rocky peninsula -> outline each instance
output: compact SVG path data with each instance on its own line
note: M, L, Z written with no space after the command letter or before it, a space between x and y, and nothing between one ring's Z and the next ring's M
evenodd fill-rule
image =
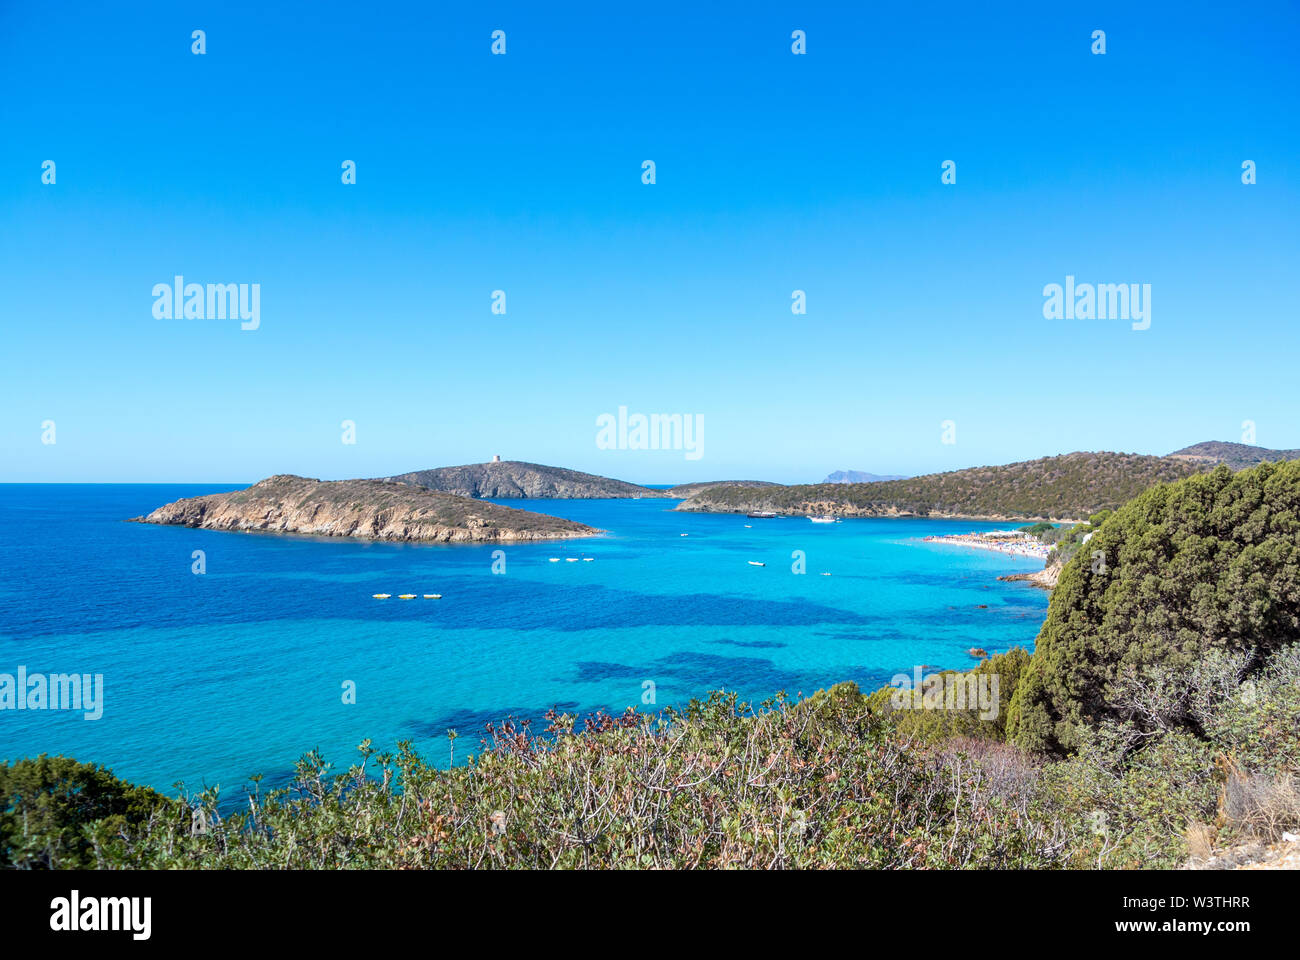
M572 521L385 480L324 481L289 475L275 475L243 490L178 500L132 521L226 531L285 533L396 542L480 542L564 539L597 535L604 531Z

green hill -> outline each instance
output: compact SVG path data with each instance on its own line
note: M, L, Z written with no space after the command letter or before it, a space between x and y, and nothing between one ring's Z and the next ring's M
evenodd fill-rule
M949 516L1002 519L1082 519L1101 510L1115 508L1156 483L1180 479L1210 468L1204 463L1135 454L1079 452L1004 465L980 467L905 479L858 484L824 484L753 488L722 486L704 489L677 506L678 510L709 512L770 511L786 515L833 514L844 516Z
M1212 464L1223 464L1234 470L1248 468L1264 462L1273 462L1300 459L1300 449L1272 449L1240 443L1216 441L1207 441L1188 446L1168 455L1172 458L1204 462Z
M484 463L418 470L385 479L469 498L505 498L603 499L611 498L665 497L668 493L623 481L563 468L518 461L494 461Z

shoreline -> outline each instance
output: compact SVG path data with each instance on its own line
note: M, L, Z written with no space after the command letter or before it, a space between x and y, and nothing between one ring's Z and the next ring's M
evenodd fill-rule
M992 551L1006 555L1037 559L1046 562L1051 551L1050 547L1024 535L1010 533L1006 531L990 531L962 534L931 535L921 538L921 542L945 544Z
M1028 524L1046 522L1056 525L1076 525L1085 521L1069 518L1035 515L952 513L933 511L924 513L895 509L868 510L846 509L843 504L815 504L826 509L809 509L806 505L795 509L766 506L752 510L764 509L774 513L776 518L803 519L812 516L822 516L827 515L846 520L948 520L978 522ZM729 507L724 510L711 505L692 504L692 498L687 498L673 509L679 512L722 515L745 516L752 508Z

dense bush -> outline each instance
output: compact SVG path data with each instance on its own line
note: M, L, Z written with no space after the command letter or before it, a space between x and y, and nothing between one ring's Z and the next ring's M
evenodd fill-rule
M192 801L208 812L209 827L197 833L184 803L174 815L102 840L97 848L103 866L236 868L729 867L1012 867L1062 864L1067 847L1055 826L1026 815L1037 774L1014 749L998 743L924 750L873 713L854 684L845 684L798 703L777 700L758 712L722 693L660 715L596 716L578 730L572 717L555 717L545 738L511 722L499 725L471 764L435 771L404 746L393 756L378 756L363 744L364 762L335 777L314 753L301 760L292 787L266 795L252 791L244 811L218 818L209 798Z
M868 705L878 714L891 714L897 730L904 735L926 741L935 741L957 736L975 739L1005 740L1006 719L1010 703L1022 674L1030 662L1030 655L1021 648L1013 648L1005 653L993 655L968 672L946 671L931 675L940 681L951 680L963 685L967 678L997 678L998 705L993 716L987 717L969 699L965 709L917 709L909 707L897 709L896 689L891 687L882 688L869 696Z
M1208 651L1220 649L1245 653L1242 678L1259 669L1271 653L1300 637L1300 462L1263 465L1234 475L1227 468L1151 489L1112 514L1061 573L1030 666L1011 705L1008 728L1018 744L1030 750L1077 748L1087 728L1118 715L1110 685L1129 669L1161 665L1190 670ZM1186 711L1176 720L1194 733L1195 719Z
M152 790L123 782L101 767L61 757L42 756L0 766L0 867L39 868L75 868L95 865L100 858L85 827L94 823L102 834L138 829L172 805L166 798Z
M1050 531L1058 529L1056 525L1043 521L1017 528L1019 532L1022 532L1041 539L1048 535Z

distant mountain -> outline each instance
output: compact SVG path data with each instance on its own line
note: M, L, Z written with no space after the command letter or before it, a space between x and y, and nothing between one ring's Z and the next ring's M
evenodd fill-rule
M602 531L580 523L403 484L374 480L323 481L290 475L275 475L243 490L179 500L133 520L146 523L176 525L223 531L288 533L389 541L430 541L434 542L532 540L592 536Z
M906 479L906 475L880 475L854 470L842 470L833 472L826 477L823 483L867 483Z
M1101 510L1119 506L1156 483L1178 479L1210 469L1210 465L1199 461L1109 452L1080 452L1005 465L979 467L906 479L852 484L832 483L754 488L719 486L705 489L679 504L676 509L685 511L749 513L763 510L788 515L830 514L849 517L929 516L1017 520L1050 520L1083 519Z
M1207 441L1183 448L1168 455L1171 458L1217 464L1222 462L1234 470L1244 469L1264 462L1300 459L1300 449L1273 449L1233 442Z
M688 498L703 490L713 487L720 486L753 487L762 487L779 486L779 484L767 481L746 480L744 481L712 481L681 484L662 491L667 495L673 497Z
M668 491L651 489L622 481L562 468L524 462L506 461L492 462L415 471L387 478L392 481L472 498L531 498L586 499L649 497L668 497Z

